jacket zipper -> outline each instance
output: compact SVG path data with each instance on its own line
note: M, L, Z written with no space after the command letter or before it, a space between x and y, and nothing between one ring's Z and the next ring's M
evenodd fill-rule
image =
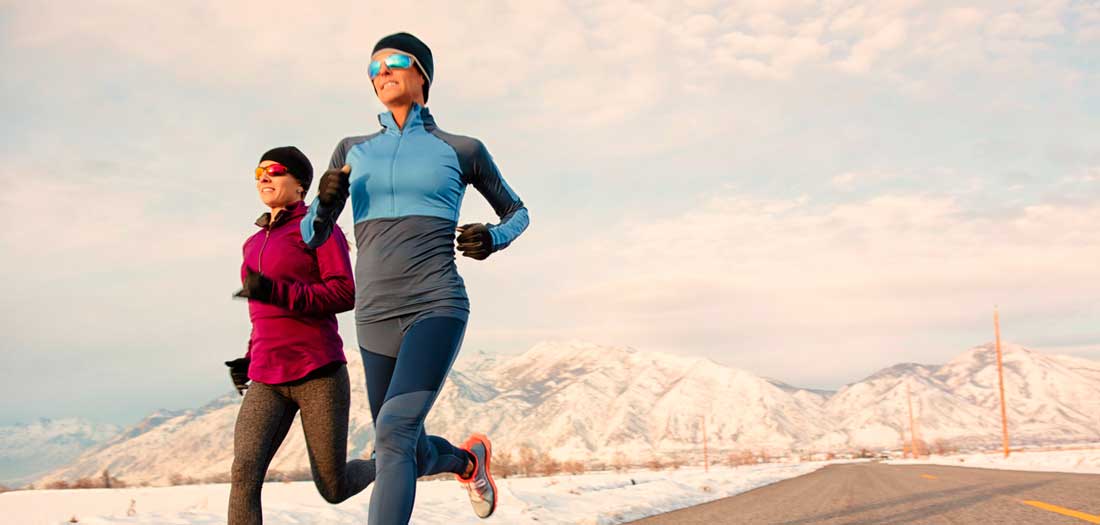
M270 226L265 229L265 236L264 241L261 247L258 258L258 265L257 272L262 274L262 256L271 232Z
M391 160L391 179L390 183L391 195L391 214L396 216L397 212L396 205L395 182L395 167L398 153L404 137L404 129L400 130L398 142ZM406 118L406 127L408 124L408 118Z

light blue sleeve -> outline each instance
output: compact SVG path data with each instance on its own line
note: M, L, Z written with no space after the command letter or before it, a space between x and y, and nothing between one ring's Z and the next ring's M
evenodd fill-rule
M340 203L331 210L325 208L321 205L320 200L315 198L306 215L300 223L300 230L303 241L309 248L314 249L318 248L328 240L332 232L337 219L347 202ZM349 144L356 138L345 138L338 143L330 160L329 169L340 169L345 163Z
M300 222L300 230L303 241L309 248L316 249L325 243L331 235L338 212L334 214L322 209L319 199L315 199L306 215Z

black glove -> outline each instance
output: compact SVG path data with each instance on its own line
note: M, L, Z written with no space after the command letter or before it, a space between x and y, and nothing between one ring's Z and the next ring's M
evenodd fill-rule
M249 377L248 376L248 371L250 360L249 358L239 358L234 360L224 362L229 368L230 377L233 383L240 395L244 396L244 390L248 388Z
M460 233L457 238L457 248L462 251L464 256L480 260L486 259L493 252L493 243L491 234L488 228L485 224L477 223L472 223L458 227Z
M269 303L273 292L274 284L272 280L248 268L246 277L243 283L243 288L234 295L236 297L254 299L263 302Z
M346 166L341 169L329 169L322 176L318 188L318 199L324 208L331 209L337 206L342 206L348 198L350 190L349 174L351 170Z

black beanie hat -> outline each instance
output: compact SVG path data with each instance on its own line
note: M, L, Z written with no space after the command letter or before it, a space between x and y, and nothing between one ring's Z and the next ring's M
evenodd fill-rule
M406 32L400 32L382 38L373 48L371 55L383 49L395 49L412 55L421 66L426 77L423 87L423 97L427 103L430 85L434 76L434 64L430 48L418 38Z
M297 148L293 146L285 146L271 149L262 155L259 163L268 160L277 162L287 168L290 175L296 179L301 185L305 191L308 191L313 177L313 168L308 158Z

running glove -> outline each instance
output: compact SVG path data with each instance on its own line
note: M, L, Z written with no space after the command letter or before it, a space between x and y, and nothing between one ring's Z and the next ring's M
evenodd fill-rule
M493 242L491 234L488 228L485 224L477 223L470 223L457 228L460 232L457 238L457 248L462 251L464 256L480 260L486 259L493 252Z
M248 388L249 379L248 374L250 359L246 357L224 362L229 368L231 380L240 395L244 396L244 390Z
M336 206L342 206L347 199L350 191L349 172L342 169L329 169L323 175L318 186L318 199L323 207L327 209L331 209Z
M246 276L241 290L237 292L234 296L243 298L254 299L263 302L270 302L273 291L274 285L272 280L249 268L248 267Z

